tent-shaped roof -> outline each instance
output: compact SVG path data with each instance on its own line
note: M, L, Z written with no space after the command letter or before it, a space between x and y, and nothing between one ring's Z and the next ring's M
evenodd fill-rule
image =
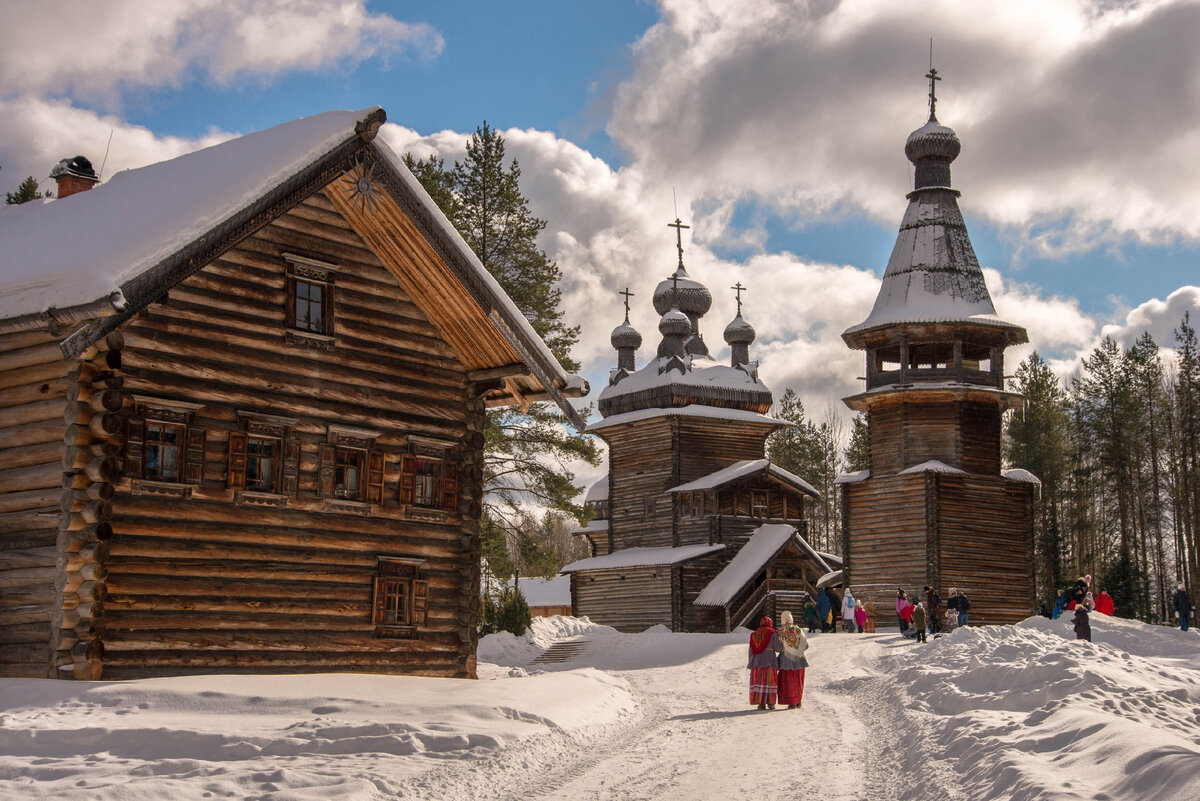
M717 574L701 592L694 602L695 606L724 606L730 603L747 584L789 543L795 544L807 553L823 570L828 571L828 566L798 533L794 527L786 524L766 524L756 529L747 542L721 572Z
M75 355L247 236L314 192L324 191L443 334L476 380L503 377L507 383L488 397L491 402L554 399L581 429L584 424L565 397L587 394L586 380L566 373L537 334L393 151L374 136L387 115L379 106L356 111L333 111L297 120L138 169L124 171L91 190L47 203L7 207L0 215L0 332L45 329L71 332L61 343L65 355ZM375 208L360 208L348 199L346 172L356 164L368 164Z
M804 480L765 459L743 460L696 480L674 487L668 491L674 493L717 489L758 474L766 474L795 489L816 498L820 497L819 492Z

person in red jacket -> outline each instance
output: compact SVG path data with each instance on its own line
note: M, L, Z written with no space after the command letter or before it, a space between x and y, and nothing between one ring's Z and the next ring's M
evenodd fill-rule
M1095 599L1095 611L1109 616L1113 616L1115 611L1115 602L1106 590L1101 590L1099 594Z

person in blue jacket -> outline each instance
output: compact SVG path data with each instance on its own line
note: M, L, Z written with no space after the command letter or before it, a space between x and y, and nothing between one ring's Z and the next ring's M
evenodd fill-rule
M1068 598L1063 590L1059 590L1052 613L1052 619L1057 619L1066 607L1068 603Z
M829 617L831 607L829 598L827 594L824 590L818 590L817 595L817 610L822 632L826 632L830 629L827 621Z

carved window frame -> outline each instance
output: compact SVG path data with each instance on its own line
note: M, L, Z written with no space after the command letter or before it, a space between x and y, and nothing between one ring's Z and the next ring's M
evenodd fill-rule
M318 494L326 500L326 511L370 516L372 507L383 504L386 458L384 452L375 445L381 432L330 424L327 428L327 441L320 445L318 464ZM338 478L339 466L346 463L351 456L361 459L354 495L350 496L344 488L340 489Z
M235 491L235 503L267 505L285 507L289 497L297 497L301 451L300 441L292 437L292 430L296 423L295 419L249 411L238 410L238 430L229 434L227 468L227 486ZM250 474L253 461L250 444L254 443L274 443L276 451L271 487L254 486Z
M287 263L285 283L285 318L286 338L289 343L322 349L332 349L335 343L335 308L336 300L335 279L338 271L337 266L293 253L284 253L283 257ZM314 326L299 319L297 313L300 300L298 294L301 284L322 288L321 317L318 324Z
M427 624L428 582L422 578L423 560L394 557L378 556L372 605L372 621L375 637L410 639L419 637L419 628Z
M401 456L399 485L398 492L399 502L407 517L435 522L446 522L450 515L457 514L460 479L460 464L450 454L454 443L423 437L409 437L409 452Z
M190 497L193 487L203 483L206 452L206 430L194 424L193 416L204 404L140 395L134 395L134 414L126 419L123 472L131 481L131 490L137 494L154 494ZM174 477L148 474L151 440L147 431L154 425L179 432L178 446L177 473Z

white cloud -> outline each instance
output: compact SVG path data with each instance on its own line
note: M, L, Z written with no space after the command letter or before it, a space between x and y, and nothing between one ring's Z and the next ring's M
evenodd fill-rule
M369 58L403 56L426 58L439 54L444 44L439 33L427 25L402 22L388 15L368 12L365 0L141 0L108 0L102 4L75 0L41 0L35 3L6 4L0 29L0 67L5 95L74 93L77 97L97 94L115 103L117 90L138 87L177 86L196 75L221 84L241 78L269 79L291 71L312 71L353 66Z

